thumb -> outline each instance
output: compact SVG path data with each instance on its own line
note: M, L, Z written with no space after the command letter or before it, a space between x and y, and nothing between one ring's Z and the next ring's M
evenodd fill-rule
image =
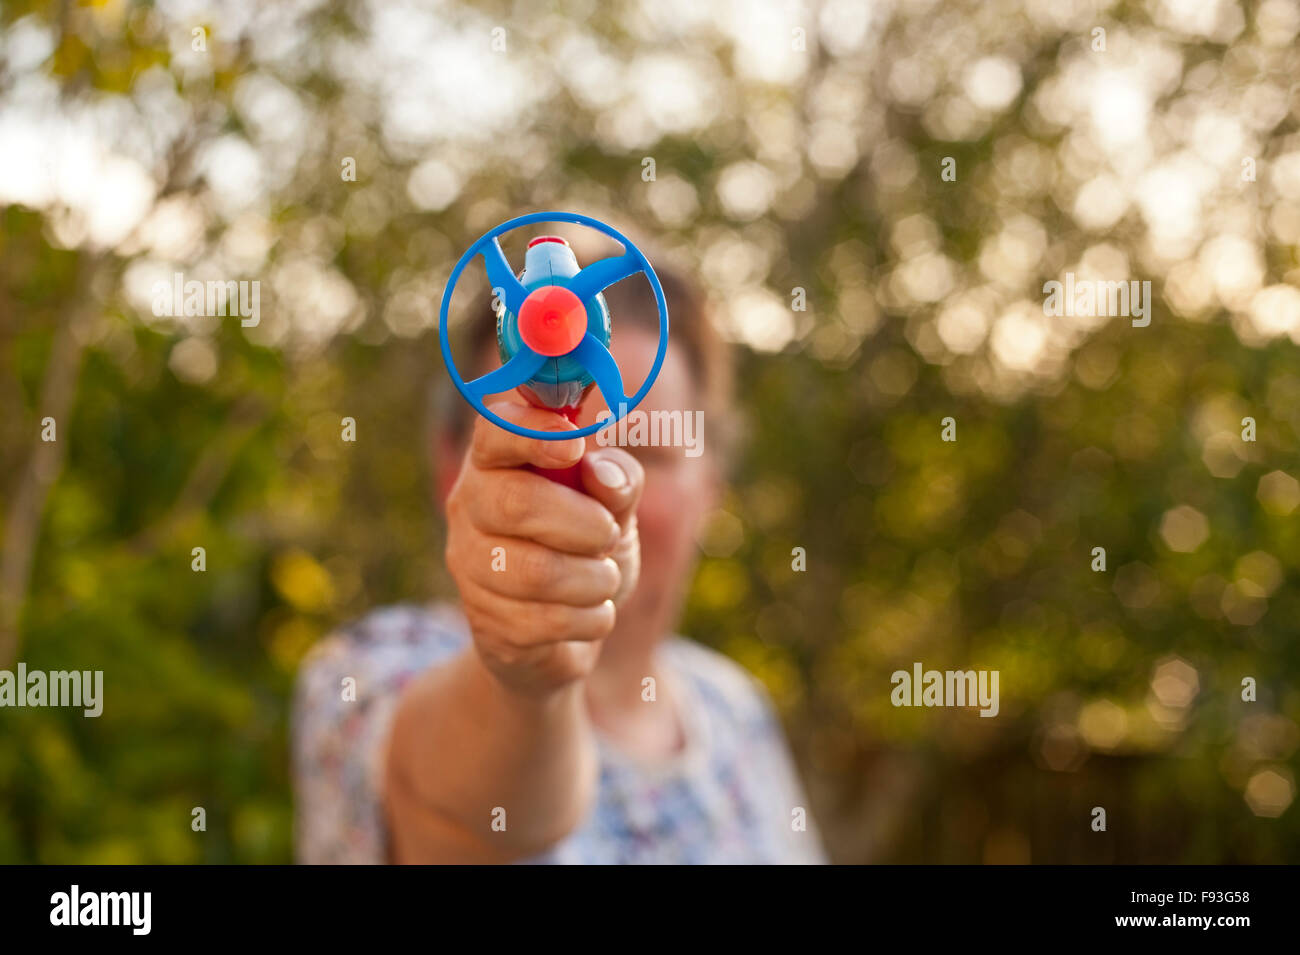
M644 488L645 475L643 467L632 455L618 448L606 448L587 452L581 460L581 474L583 486L589 495L606 507L618 522L621 528L627 529L629 519L634 516Z

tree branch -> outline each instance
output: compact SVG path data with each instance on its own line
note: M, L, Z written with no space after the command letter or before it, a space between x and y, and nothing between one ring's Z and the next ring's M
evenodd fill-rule
M79 265L78 276L71 303L64 311L56 329L50 357L46 368L37 410L40 417L52 417L64 434L49 442L41 440L38 433L5 517L3 546L0 550L0 668L8 668L15 662L20 646L19 623L30 579L31 567L49 491L61 471L64 459L69 415L73 405L85 344L82 326L89 316L86 304L94 276L102 261L102 255L84 252Z

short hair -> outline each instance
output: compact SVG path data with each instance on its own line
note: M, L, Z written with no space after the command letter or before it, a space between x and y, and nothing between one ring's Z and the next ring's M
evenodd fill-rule
M722 339L712 321L704 294L696 282L671 264L656 264L655 271L661 283L670 318L670 347L678 348L686 361L706 418L720 471L725 469L736 436L731 406L733 371L730 346ZM497 357L496 320L490 289L482 292L472 305L465 322L451 334L454 355L466 362L463 368L476 368L490 356ZM602 292L613 318L613 336L617 336L620 327L635 326L658 334L658 314L648 280L633 277L611 285ZM475 412L456 391L444 369L433 390L431 424L436 433L450 434L457 446L468 440Z

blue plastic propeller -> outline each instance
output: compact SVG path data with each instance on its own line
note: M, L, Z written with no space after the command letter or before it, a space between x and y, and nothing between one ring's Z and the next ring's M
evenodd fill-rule
M452 271L442 298L439 319L440 345L448 373L459 392L479 414L512 433L541 440L562 440L589 435L618 420L642 402L660 372L668 347L669 315L661 283L644 254L618 231L593 217L567 212L540 212L518 217L494 227L468 248ZM519 386L531 380L550 358L522 344L512 358L499 368L467 383L460 374L452 356L448 330L450 305L455 288L465 268L475 256L482 254L488 278L510 312L518 315L531 290L525 288L506 259L497 238L504 233L539 222L567 222L588 226L618 241L626 252L593 262L570 278L559 278L553 283L567 288L588 307L604 288L644 271L654 293L659 319L659 339L655 360L647 378L633 396L626 395L621 372L605 344L589 331L568 354L592 375L613 416L575 431L534 431L501 418L485 407L484 398Z

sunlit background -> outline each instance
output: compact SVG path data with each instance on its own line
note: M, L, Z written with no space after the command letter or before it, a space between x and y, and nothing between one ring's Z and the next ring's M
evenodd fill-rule
M706 531L683 631L742 661L778 700L832 858L847 862L1296 862L1300 564L1300 2L1284 0L765 2L283 2L17 3L0 7L0 667L104 669L104 716L31 709L0 712L0 862L284 862L292 857L286 702L299 659L325 632L381 603L449 597L422 429L428 384L440 375L436 308L455 258L484 230L524 212L561 208L598 216L699 275L743 365L737 402L748 428L733 487ZM1001 671L1001 713L891 707L889 674L912 666ZM261 281L261 320L155 317L151 289L180 270L186 278ZM1120 318L1043 315L1044 281L1077 277L1152 282L1150 326ZM356 444L339 442L341 416L357 421ZM957 442L938 440L945 416L956 419ZM791 572L793 547L806 548L807 572ZM190 831L195 806L207 809L207 832ZM1108 832L1091 831L1095 806L1107 809ZM193 547L206 548L207 572L191 571ZM44 417L57 421L57 441L40 440Z

